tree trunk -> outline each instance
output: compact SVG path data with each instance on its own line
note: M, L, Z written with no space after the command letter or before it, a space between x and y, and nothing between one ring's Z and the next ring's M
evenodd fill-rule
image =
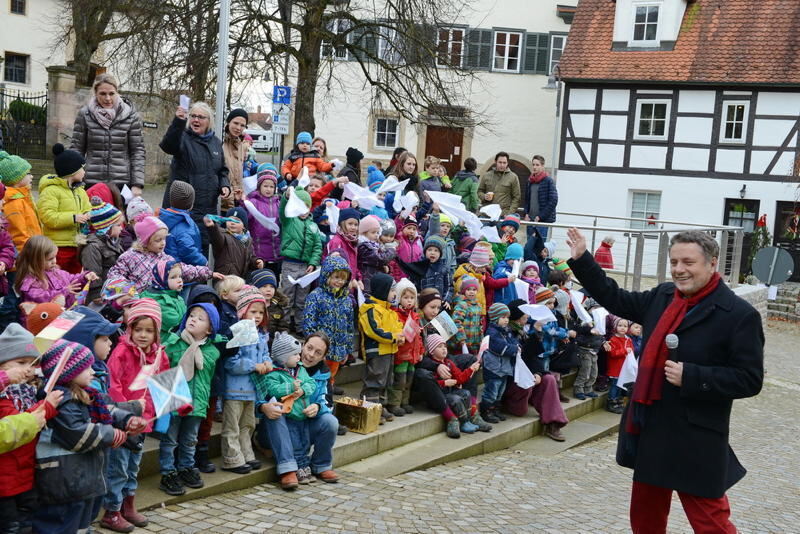
M295 105L294 126L295 132L307 131L313 135L315 130L315 123L314 112L320 63L320 56L322 37L315 29L322 27L324 11L328 2L324 0L318 0L314 3L307 4L303 30L298 50L299 54L298 62L297 83L295 98Z

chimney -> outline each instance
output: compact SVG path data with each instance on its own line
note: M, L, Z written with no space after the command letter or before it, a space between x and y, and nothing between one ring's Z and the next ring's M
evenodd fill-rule
M260 114L261 112L261 105L258 105L257 108L257 113Z

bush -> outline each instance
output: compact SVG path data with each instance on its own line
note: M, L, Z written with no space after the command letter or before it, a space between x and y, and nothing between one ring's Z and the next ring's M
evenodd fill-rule
M24 101L16 99L9 104L9 112L14 119L21 122L25 122L40 125L45 125L47 119L46 114L46 110L44 107L35 105Z

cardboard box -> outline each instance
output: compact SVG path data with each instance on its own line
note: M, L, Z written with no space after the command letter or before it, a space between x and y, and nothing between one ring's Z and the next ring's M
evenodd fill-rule
M362 434L368 434L374 432L378 429L383 408L380 403L374 403L358 399L353 399L348 397L344 397L334 402L334 412L340 424L346 426L350 431Z

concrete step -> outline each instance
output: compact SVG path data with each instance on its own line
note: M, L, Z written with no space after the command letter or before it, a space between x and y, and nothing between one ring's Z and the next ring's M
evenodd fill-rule
M570 422L562 431L567 439L563 442L557 442L543 435L539 435L513 446L516 451L532 454L538 456L553 456L580 445L600 438L618 431L621 416L609 412L604 409L599 409Z
M795 304L768 303L767 310L768 308L768 312L776 312L793 313L795 309Z
M794 313L790 313L777 311L768 311L768 319L774 319L783 321L794 322L800 322L800 315Z
M411 471L423 469L449 462L514 446L541 434L543 430L538 414L532 408L525 417L507 416L507 421L496 424L490 433L462 434L459 439L452 439L442 432L342 467L342 472L352 472L378 478L387 478ZM577 445L602 434L613 431L619 420L619 415L614 415L616 422L609 422L603 427L596 422L577 426L573 433L571 422L563 431L567 441L562 443ZM575 399L564 406L567 417L572 420L578 419L605 406L605 393L596 398L582 401Z

